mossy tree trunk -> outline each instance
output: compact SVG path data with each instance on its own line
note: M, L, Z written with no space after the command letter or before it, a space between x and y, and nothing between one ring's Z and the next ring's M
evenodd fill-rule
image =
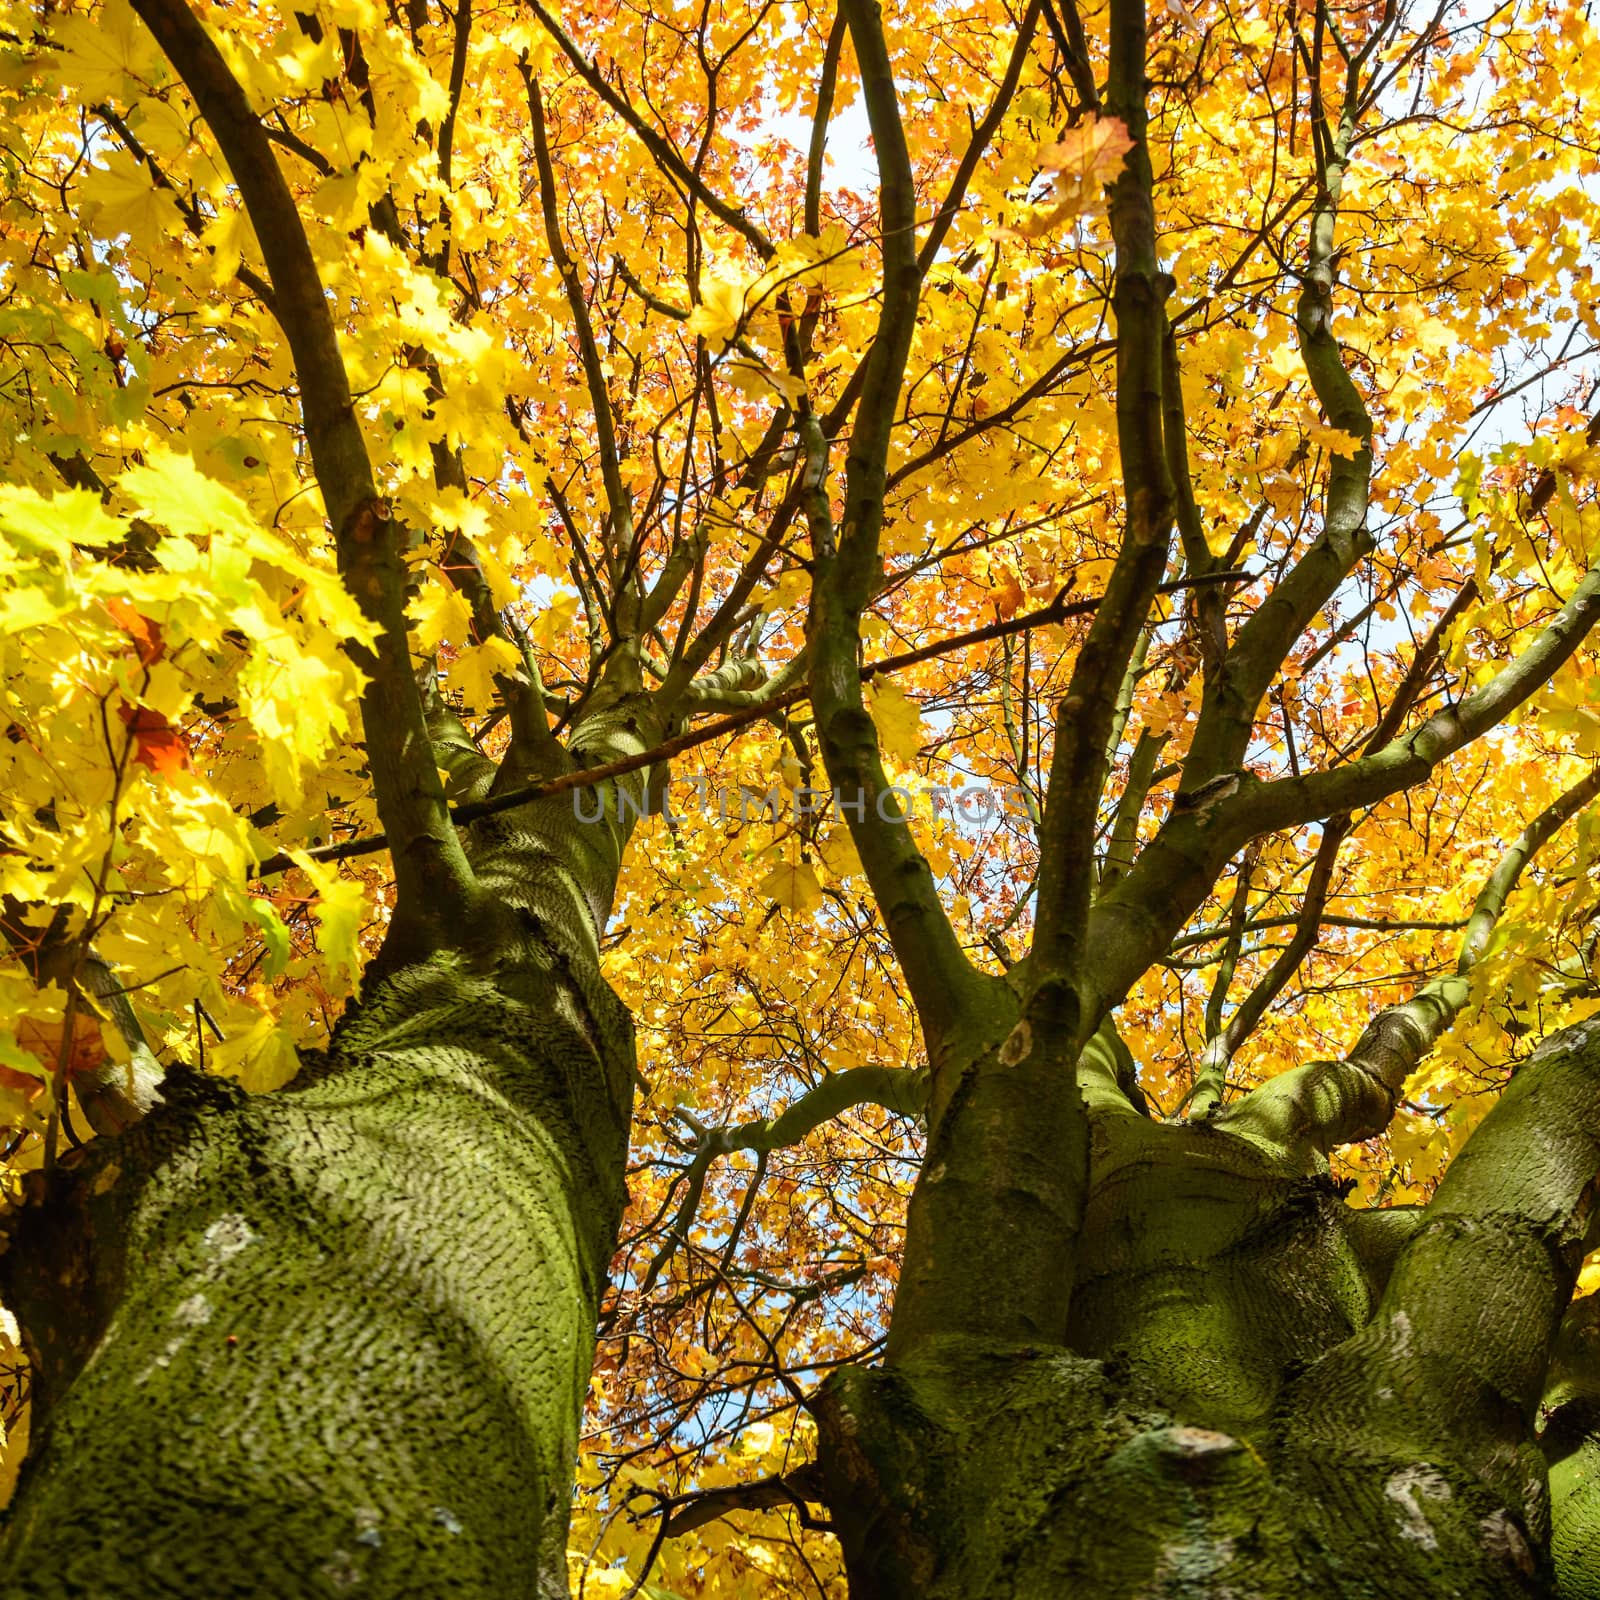
M1009 1342L958 1331L926 1332L882 1368L841 1373L819 1400L828 1498L845 1547L853 1597L1012 1600L1325 1595L1360 1600L1598 1595L1594 1413L1600 1373L1592 1300L1563 1316L1593 1224L1600 1157L1600 1025L1559 1035L1522 1069L1425 1209L1369 1213L1347 1207L1315 1151L1273 1133L1259 1106L1188 1127L1152 1123L1090 1076L1091 1177L1067 1324L1058 1337ZM972 1256L948 1269L994 1287L990 1261Z
M1197 1121L1158 1125L1142 1115L1108 1018L1254 838L1317 821L1330 825L1421 780L1545 683L1600 616L1600 568L1504 670L1409 728L1428 673L1407 677L1359 759L1274 782L1247 769L1258 709L1301 633L1368 553L1373 428L1332 329L1339 198L1366 92L1355 60L1340 104L1315 102L1316 191L1296 326L1308 377L1324 414L1358 446L1330 463L1321 528L1260 608L1231 632L1222 597L1197 602L1205 692L1171 811L1134 858L1145 791L1133 795L1116 872L1096 873L1101 802L1175 530L1191 577L1218 576L1188 480L1182 398L1145 143L1146 33L1142 0L1111 0L1105 103L1088 71L1083 103L1125 123L1133 148L1110 193L1124 537L1056 715L1030 953L1002 978L972 965L890 790L861 692L861 622L879 590L890 445L936 227L924 238L880 6L843 0L882 180L882 314L858 386L839 518L827 488L830 438L806 410L797 419L814 575L809 674L818 738L927 1040L928 1154L909 1209L905 1263L883 1366L842 1372L819 1395L823 1482L858 1600L1172 1596L1600 1596L1595 1308L1568 1308L1600 1170L1600 1042L1592 1025L1562 1035L1524 1068L1423 1213L1353 1212L1329 1181L1329 1150L1383 1130L1407 1073L1462 1001L1454 989L1393 1009L1345 1061L1308 1064L1221 1110L1229 1036L1211 1053ZM265 131L203 25L180 0L135 0L215 137L261 241L341 568L377 631L363 710L372 783L396 871L397 917L361 1003L287 1092L252 1100L197 1076L171 1079L154 1114L61 1167L14 1227L0 1288L24 1325L37 1380L36 1445L4 1534L2 1595L554 1596L563 1593L566 1510L602 1276L620 1213L634 1067L629 1022L599 976L598 947L622 848L620 818L584 833L563 801L456 828L448 802L589 757L650 747L687 714L689 681L728 648L761 573L744 573L633 725L621 708L641 696L638 642L664 619L694 560L680 551L644 594L595 335L575 283L568 295L594 408L610 520L611 638L566 757L554 748L533 658L502 684L514 758L489 771L417 692L405 617L406 541L377 490L316 262ZM565 262L539 97L530 76L531 125L552 257ZM481 636L512 637L470 561L450 559ZM696 686L745 693L751 663L730 659Z
M443 567L472 610L474 640L501 639L521 663L495 679L511 738L498 767L478 753L415 658L406 611L413 539L381 494L341 350L337 313L270 134L202 18L183 0L134 0L240 192L272 283L271 307L295 374L304 438L345 583L373 629L361 649L363 753L393 870L394 912L362 998L284 1092L252 1099L199 1075L169 1074L158 1107L62 1163L15 1220L0 1271L0 1294L20 1321L34 1374L33 1446L3 1532L0 1593L72 1596L561 1596L578 1416L591 1366L602 1283L622 1207L635 1067L630 1018L600 976L599 948L629 827L611 784L599 821L580 824L570 795L505 809L462 827L457 802L507 798L531 782L649 751L688 715L686 701L752 675L742 655L695 677L729 643L740 606L701 634L671 688L642 693L641 639L661 621L693 564L680 556L647 593L611 443L607 460L612 631L560 744L550 723L536 660L514 616L499 612L470 538L446 539ZM433 461L439 487L466 488L463 461L442 447ZM646 773L624 780L637 816ZM597 427L610 427L603 384L596 391ZM577 304L573 313L591 354L594 335Z
M630 1018L599 975L597 935L610 904L621 838L609 821L580 827L567 797L477 823L464 840L484 896L473 938L376 976L322 1053L281 1093L254 1098L192 1073L168 1078L164 1105L125 1135L92 1143L23 1209L0 1267L4 1297L23 1325L34 1372L34 1443L0 1551L5 1596L554 1596L566 1594L565 1547L578 1418L592 1363L599 1297L621 1210L635 1068Z

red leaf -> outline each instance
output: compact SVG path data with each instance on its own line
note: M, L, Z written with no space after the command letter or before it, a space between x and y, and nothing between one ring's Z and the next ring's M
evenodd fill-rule
M4 1090L14 1092L28 1099L32 1099L45 1088L45 1080L7 1067L0 1067L0 1090Z
M104 603L115 623L134 641L140 662L146 666L154 664L164 654L164 645L158 624L142 615L129 601L115 596Z
M119 708L120 717L133 733L136 745L134 761L150 768L160 776L168 777L189 767L188 747L181 732L170 724L162 714L149 708L124 705Z
M93 1016L87 1014L80 1004L74 1023L72 1047L65 1067L70 1076L91 1071L105 1064L106 1052L100 1030ZM53 1070L60 1058L64 1024L62 1018L47 1022L24 1018L15 1029L18 1043L31 1052L48 1068ZM0 1068L0 1085L30 1097L45 1088L45 1081L32 1075Z

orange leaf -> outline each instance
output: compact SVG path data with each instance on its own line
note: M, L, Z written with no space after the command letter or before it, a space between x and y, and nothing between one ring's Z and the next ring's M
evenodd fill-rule
M86 1016L81 1004L74 1025L71 1051L65 1066L69 1076L91 1071L103 1065L107 1057L100 1030L92 1016ZM21 1046L35 1055L47 1067L53 1069L59 1059L63 1036L63 1020L58 1018L50 1021L23 1019L16 1028L16 1039ZM0 1069L0 1086L30 1097L44 1087L45 1080L13 1069Z
M994 600L999 616L1004 620L1009 620L1017 611L1024 597L1022 587L1015 574L1007 573L1004 580L994 594Z
M143 616L128 600L115 596L103 603L116 624L134 641L140 662L147 667L160 659L164 652L164 644L159 626L152 620Z
M0 1067L0 1090L18 1095L25 1099L30 1100L43 1091L45 1084L44 1080L8 1067Z
M187 768L189 763L187 744L179 730L173 727L161 713L145 707L131 707L125 704L118 709L121 720L130 728L136 742L135 761L150 768L160 776L167 777Z
M1048 199L1051 204L1008 232L1027 238L1039 238L1065 221L1100 210L1103 188L1118 178L1126 156L1135 146L1124 123L1118 118L1089 117L1059 140L1041 147L1039 158L1041 168L1052 175Z

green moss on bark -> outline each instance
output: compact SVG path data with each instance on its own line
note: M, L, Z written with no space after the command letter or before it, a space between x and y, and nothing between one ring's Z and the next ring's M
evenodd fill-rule
M1081 1597L1244 1595L1286 1600L1316 1591L1321 1571L1317 1550L1296 1547L1293 1524L1262 1460L1246 1441L1216 1430L1177 1423L1108 1366L1060 1351L994 1347L959 1339L927 1341L908 1361L880 1371L842 1374L825 1388L819 1408L829 1489L849 1565L852 1594L890 1599Z
M1590 1295L1572 1306L1563 1319L1547 1379L1539 1419L1540 1441L1549 1466L1550 1495L1554 1525L1551 1553L1562 1595L1587 1599L1600 1595L1600 1295Z
M603 1277L619 1219L635 1066L629 1016L598 975L597 938L618 850L614 838L574 841L569 807L499 819L476 840L480 876L493 887L493 911L463 947L387 973L286 1091L258 1098L186 1073L168 1079L164 1106L123 1137L92 1144L18 1218L0 1276L28 1340L36 1380L35 1447L5 1529L0 1596L230 1597L564 1596L566 1534L579 1411L590 1371Z
M1221 1123L1174 1128L1094 1100L1089 1194L1065 1345L932 1336L885 1367L836 1375L818 1402L824 1479L857 1595L877 1600L1176 1600L1270 1600L1316 1594L1338 1600L1600 1600L1600 1340L1593 1306L1569 1315L1550 1365L1551 1342L1583 1252L1595 1241L1595 1174L1600 1162L1600 1026L1576 1026L1525 1064L1426 1210L1383 1219L1347 1207L1313 1146ZM991 1272L981 1251L967 1265L976 1280Z

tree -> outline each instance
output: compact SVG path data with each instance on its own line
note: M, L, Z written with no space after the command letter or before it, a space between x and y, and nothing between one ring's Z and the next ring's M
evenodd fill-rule
M1594 1042L1595 452L1582 407L1596 346L1591 25L1578 7L1464 15L1367 4L1201 9L952 0L885 18L874 5L527 8L340 0L303 11L110 0L4 15L4 393L14 421L0 496L5 1107L15 1208L0 1283L27 1352L31 1443L5 1533L6 1594L525 1594L838 1590L871 1596L1596 1594L1596 1299L1578 1291L1600 1169L1600 1051ZM788 1543L711 1540L727 1515L764 1515Z

